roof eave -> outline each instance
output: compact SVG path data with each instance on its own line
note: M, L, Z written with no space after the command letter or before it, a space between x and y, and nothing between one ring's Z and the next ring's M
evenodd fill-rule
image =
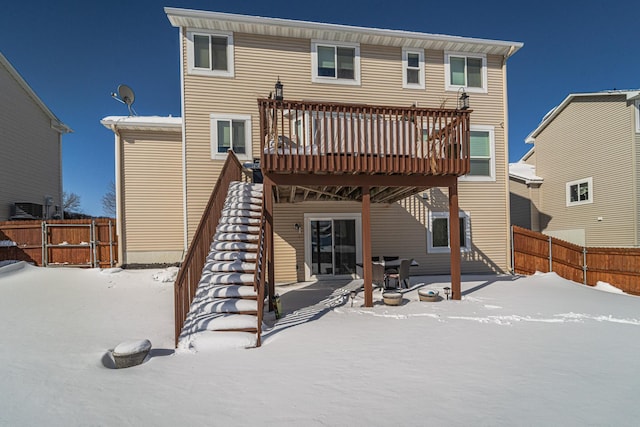
M165 12L172 25L176 27L197 28L220 30L233 30L241 32L290 37L302 37L312 39L330 39L335 38L339 41L346 41L395 46L418 47L456 51L478 52L501 55L507 58L513 55L524 45L520 42L502 41L406 31L360 27L346 25L254 16L166 7Z

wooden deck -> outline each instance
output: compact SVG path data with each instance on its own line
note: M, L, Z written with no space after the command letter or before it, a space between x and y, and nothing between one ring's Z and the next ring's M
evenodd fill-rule
M270 99L259 99L261 140L261 165L263 172L279 174L337 174L451 176L459 176L467 174L470 168L469 147L469 110L435 109L342 104L295 101L277 101Z

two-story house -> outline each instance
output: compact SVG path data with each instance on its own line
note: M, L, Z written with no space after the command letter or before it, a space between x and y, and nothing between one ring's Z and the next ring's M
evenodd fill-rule
M35 93L2 53L0 53L0 150L2 154L2 163L0 170L0 221L11 219L51 218L62 214L62 135L72 131L57 118Z
M534 147L518 162L510 165L510 180L512 203L512 223L523 226L584 246L611 247L638 247L640 243L640 213L638 209L640 182L640 121L639 110L640 90L612 90L593 93L574 93L569 95L556 107L546 114L540 124L525 140Z
M522 47L521 43L171 8L165 8L169 21L180 33L180 82L182 94L182 119L106 117L103 123L116 132L118 197L123 263L178 262L190 243L230 148L241 162L260 161L265 178L274 184L273 214L276 282L357 276L356 264L364 258L362 201L368 191L370 204L370 255L412 258L420 265L412 268L412 274L447 274L450 270L450 198L460 201L455 230L462 253L461 271L468 273L502 272L509 270L508 115L507 109L506 60ZM151 174L151 166L161 157L169 174ZM171 141L156 143L162 130L172 133ZM147 214L164 224L162 230L143 219ZM163 229L169 230L172 238L156 244ZM472 109L464 109L460 98L468 96ZM156 179L169 184L167 188L153 184ZM385 154L396 155L397 159L384 159ZM169 215L161 217L167 205Z
M176 340L189 347L192 334L216 330L256 333L259 344L264 295L273 303L274 283L363 277L365 306L373 306L371 257L392 256L414 260L411 274L451 274L452 297L460 300L460 274L509 271L508 113L507 108L506 61L522 47L522 43L171 8L164 8L170 22L179 30L182 118L108 117L102 123L116 133L118 226L124 263L181 260L180 254L186 252L176 283ZM258 185L233 184L242 177L240 161L257 166L264 182ZM166 175L151 169L160 160ZM177 238L181 226L183 242Z

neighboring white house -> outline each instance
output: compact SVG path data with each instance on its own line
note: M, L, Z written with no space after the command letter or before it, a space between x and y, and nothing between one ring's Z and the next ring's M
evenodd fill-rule
M48 218L62 215L62 165L61 161L62 135L71 132L70 128L60 121L40 99L5 57L0 52L0 152L2 152L2 163L0 167L0 222L12 218Z

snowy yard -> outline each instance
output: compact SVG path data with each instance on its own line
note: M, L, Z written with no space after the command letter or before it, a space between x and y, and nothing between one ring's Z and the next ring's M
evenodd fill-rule
M414 277L403 306L362 308L362 292L352 305L345 287L294 286L279 290L287 316L266 332L260 349L232 349L195 353L173 353L173 283L160 281L167 270L110 270L46 269L29 266L11 272L6 266L0 270L0 426L35 425L60 426L91 425L288 425L293 426L338 425L466 426L473 425L597 425L636 426L640 415L640 361L640 298L586 287L546 274L523 278L504 276L463 277L463 301L420 302L415 288L418 282L438 291L447 285L446 277ZM147 338L153 343L152 357L141 366L121 370L109 369L108 351L124 340Z

